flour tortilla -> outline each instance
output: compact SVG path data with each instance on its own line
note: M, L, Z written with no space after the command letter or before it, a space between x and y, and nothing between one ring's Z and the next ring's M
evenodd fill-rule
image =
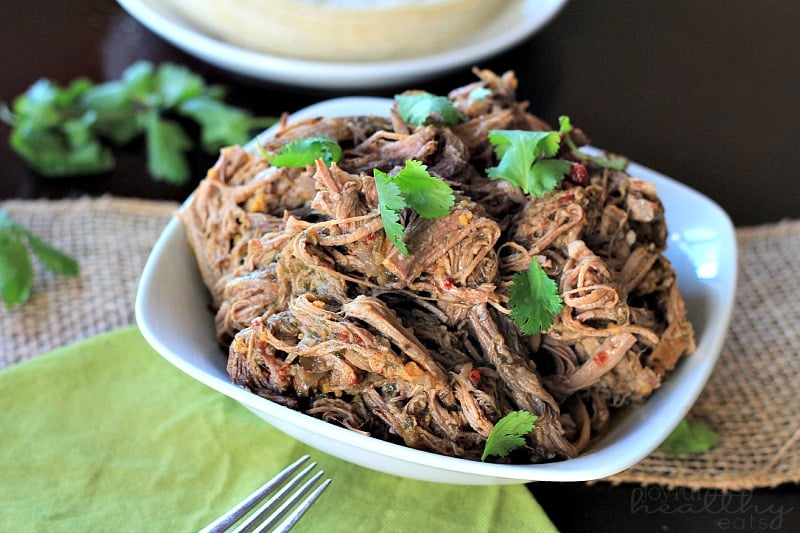
M310 60L358 62L407 58L441 51L467 39L490 19L507 0L180 0L168 0L182 16L208 33L238 46L270 54Z

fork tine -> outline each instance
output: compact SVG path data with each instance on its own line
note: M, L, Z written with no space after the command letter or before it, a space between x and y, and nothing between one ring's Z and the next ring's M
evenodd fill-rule
M284 499L289 492L295 488L317 463L313 462L304 469L282 487L237 527L233 533L250 533L259 525L262 520L272 512L276 505ZM285 511L286 503L284 503L274 514ZM297 496L295 495L289 498L290 503ZM317 479L323 473L319 472L316 477Z
M228 529L260 502L263 498L281 484L301 466L305 462L311 457L304 455L283 470L270 480L248 496L247 498L211 523L202 529L200 533L220 533Z
M273 533L287 533L291 528L308 509L327 487L331 483L331 478L325 480L303 501L279 524L278 524ZM261 533L264 531L265 527L261 527L255 531ZM303 488L307 490L307 486ZM323 474L321 471L319 475ZM314 476L318 478L320 476Z
M299 501L319 479L323 474L322 470L310 479L299 489L282 503L281 506L259 524L257 529L252 531L262 531L274 525L279 520L284 517L289 509ZM263 518L269 510L265 510L259 518ZM298 519L306 509L303 509L297 516Z

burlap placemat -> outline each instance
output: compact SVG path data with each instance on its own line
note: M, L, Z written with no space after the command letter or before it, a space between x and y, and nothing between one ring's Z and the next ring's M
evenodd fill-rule
M800 220L738 230L740 280L730 332L710 381L689 415L705 420L721 435L720 445L704 455L676 457L657 451L629 470L607 479L614 483L629 482L730 490L742 490L800 481L800 313L800 277L795 270L800 253ZM155 240L177 208L176 204L106 197L96 199L9 201L0 204L14 219L80 260L81 274L77 279L55 277L37 266L31 301L10 311L0 305L0 368L19 362L71 342L134 322L134 297L141 270Z
M30 301L9 311L0 301L0 368L35 356L80 339L134 323L134 303L137 284L145 262L155 241L178 206L171 202L157 202L103 197L94 199L86 198L57 201L7 201L0 204L13 219L79 261L80 273L77 278L56 277L34 260L34 280Z

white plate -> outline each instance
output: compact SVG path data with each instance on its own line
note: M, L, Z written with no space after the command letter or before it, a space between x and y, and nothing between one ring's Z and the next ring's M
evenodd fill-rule
M146 27L181 49L207 62L234 72L273 82L327 89L375 88L402 85L421 80L459 67L476 65L478 61L491 56L520 42L540 29L556 15L567 0L509 0L508 6L468 41L448 50L426 56L386 62L320 62L266 54L236 46L204 33L170 9L166 2L155 0L117 0L124 9Z
M163 357L194 378L237 401L285 433L331 455L379 471L422 480L464 484L501 484L534 481L583 481L609 476L628 468L652 452L684 417L704 386L714 366L726 335L733 307L737 268L737 251L733 225L724 211L707 197L663 175L633 163L628 172L639 178L654 182L664 204L670 236L666 255L672 261L697 339L697 352L683 359L664 385L643 405L627 411L619 417L612 431L575 459L546 464L528 465L500 465L447 457L367 437L282 406L232 385L226 372L226 358L215 341L214 317L208 309L209 294L200 279L194 257L187 245L184 228L177 218L170 222L155 245L143 271L136 299L136 320L145 338ZM291 118L388 113L391 100L355 97L329 100L304 109Z

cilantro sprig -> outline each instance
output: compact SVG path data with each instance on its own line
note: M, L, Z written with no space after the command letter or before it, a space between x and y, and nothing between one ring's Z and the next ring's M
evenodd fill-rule
M485 443L481 461L485 461L489 455L493 455L501 457L505 457L513 450L525 444L525 436L533 430L537 416L527 411L522 410L518 411L512 411L503 417L495 424L493 429Z
M342 150L337 141L326 136L313 136L294 140L282 146L273 153L267 152L259 142L258 147L260 152L273 166L299 168L313 164L318 159L322 159L328 167L333 162L338 162L342 156Z
M4 105L0 108L0 118L12 126L10 146L36 171L47 177L100 174L111 170L116 162L110 145L124 145L143 135L145 139L149 172L154 179L177 184L185 183L190 176L186 153L195 144L178 119L190 120L199 124L202 147L211 154L222 146L247 142L253 129L265 127L275 122L274 118L254 118L246 111L224 103L224 91L220 86L208 86L203 78L184 67L165 62L157 67L148 62L137 62L126 69L120 79L97 84L86 78L77 78L64 87L49 79L39 79L24 93L15 99L11 108Z
M607 168L621 170L627 166L627 161L624 159L609 159L602 157L593 156L579 150L569 134L574 129L568 116L559 116L559 131L568 147L572 156L579 160L592 162L602 168Z
M512 319L518 326L524 335L534 335L550 328L554 321L555 315L562 311L563 305L555 281L549 277L534 257L527 270L515 273L508 291Z
M554 189L560 184L565 174L570 171L571 165L568 161L553 158L559 150L560 136L558 132L515 130L491 130L488 136L490 142L494 147L499 161L498 166L487 168L487 176L493 179L503 179L521 188L524 193L536 196L541 196Z
M435 218L448 215L455 201L453 191L447 183L429 174L425 165L415 160L407 160L403 169L393 176L375 168L373 172L379 203L379 211L384 227L385 232L390 241L402 254L409 257L410 253L404 241L404 229L400 221L400 212L406 208L412 208L421 218Z
M44 241L32 232L13 220L4 210L0 209L0 294L7 308L11 309L14 305L26 302L30 296L33 277L33 268L28 249L30 249L43 266L54 273L69 276L76 276L79 271L78 263L73 258Z
M423 91L408 91L394 96L398 114L406 124L418 125L434 123L450 126L455 125L463 121L463 117L450 99L444 96L439 96Z
M404 229L400 221L400 211L407 206L406 202L398 185L385 173L376 169L374 173L376 189L379 200L379 213L383 223L385 233L394 246L405 256L409 256L410 253L404 241Z

